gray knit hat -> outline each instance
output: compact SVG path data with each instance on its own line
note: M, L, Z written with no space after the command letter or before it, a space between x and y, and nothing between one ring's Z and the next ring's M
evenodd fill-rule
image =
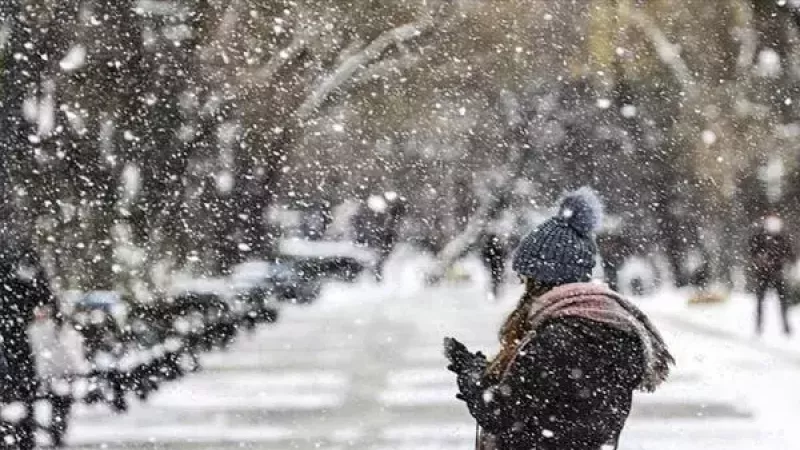
M596 194L587 186L565 196L561 201L558 214L546 221L524 238L515 253L513 260L513 268L518 274L546 284L557 285L590 280L595 264L596 246L593 234L602 221L602 204Z

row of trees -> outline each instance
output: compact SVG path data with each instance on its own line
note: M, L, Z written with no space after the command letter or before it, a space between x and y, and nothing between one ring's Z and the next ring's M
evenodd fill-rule
M388 71L417 56L455 17L456 8L448 2L422 2L387 6L365 1L355 7L339 2L251 1L18 0L2 3L2 15L7 33L3 57L2 142L4 149L4 202L18 232L31 232L52 261L59 279L66 285L110 289L124 272L147 282L150 270L161 263L180 267L192 261L209 262L221 269L251 254L263 253L270 246L263 218L267 207L275 201L275 189L288 156L308 125L342 94L372 80L371 72Z
M749 223L766 209L778 206L790 217L798 210L797 197L797 41L800 37L800 16L791 3L758 0L692 1L587 0L572 2L537 0L414 0L402 2L285 0L1 0L3 36L0 140L3 150L3 213L14 233L29 234L44 253L62 287L109 288L131 280L153 289L155 274L182 267L215 272L246 258L265 255L273 248L266 213L277 204L362 197L376 189L392 189L409 198L409 230L432 236L446 262L501 206L546 205L563 190L590 182L598 188L611 207L670 255L676 268L686 247L702 243L727 268ZM765 188L760 167L783 168L784 182L777 194Z

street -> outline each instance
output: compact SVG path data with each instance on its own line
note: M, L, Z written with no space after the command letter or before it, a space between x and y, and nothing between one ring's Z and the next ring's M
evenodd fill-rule
M146 404L136 403L128 415L114 415L102 407L81 407L68 439L74 448L131 449L428 449L473 449L474 426L463 405L455 399L454 377L446 370L440 347L442 336L453 335L473 349L492 354L496 347L495 331L504 314L514 306L514 291L497 303L488 303L480 289L468 286L431 289L422 291L400 285L392 287L339 286L328 290L319 303L306 307L287 307L280 321L238 341L230 351L205 356L203 371L166 387ZM800 393L794 388L800 375L799 363L748 344L655 317L679 363L668 384L654 394L639 393L620 448L653 450L787 448L800 441L800 433L792 422L800 413Z

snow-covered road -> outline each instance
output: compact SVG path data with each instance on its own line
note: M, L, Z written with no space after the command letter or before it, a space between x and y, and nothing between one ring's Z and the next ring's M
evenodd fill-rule
M81 410L68 439L75 448L132 449L413 449L472 449L474 428L463 406L454 399L454 379L445 369L440 347L442 336L455 335L474 349L492 353L495 347L494 332L503 314L514 305L513 294L496 305L487 302L479 289L463 286L421 291L401 283L388 287L367 286L331 288L317 305L287 309L280 322L241 340L228 352L205 356L205 370L166 388L146 404L136 404L127 415L115 416L102 408ZM757 346L656 317L679 362L671 381L656 394L638 394L633 415L623 439L621 449L684 450L780 449L800 446L800 428L793 424L800 415L800 366L797 359L788 359Z

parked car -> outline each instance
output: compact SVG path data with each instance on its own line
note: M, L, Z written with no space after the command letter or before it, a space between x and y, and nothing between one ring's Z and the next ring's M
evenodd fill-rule
M251 301L258 301L259 296L262 299L274 298L279 301L305 304L313 302L319 295L321 288L321 280L316 276L308 276L307 269L299 268L296 262L285 259L273 261L251 261L235 266L231 278L235 290L246 294Z
M353 282L366 271L372 274L377 264L378 256L374 250L345 241L311 241L295 238L281 240L279 244L279 252L284 261L290 262L293 269L302 278L308 280L335 280Z

